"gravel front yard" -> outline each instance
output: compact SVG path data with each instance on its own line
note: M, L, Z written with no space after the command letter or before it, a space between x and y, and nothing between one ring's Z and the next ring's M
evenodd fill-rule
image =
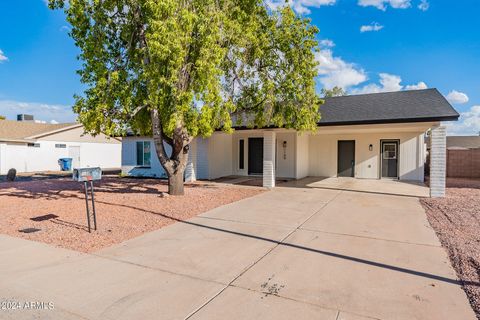
M46 243L61 247L84 252L92 252L157 229L178 221L187 219L219 206L240 200L263 192L264 188L230 186L212 183L198 182L186 185L185 196L174 196L160 197L160 192L167 192L167 186L164 181L149 179L136 179L108 177L95 184L95 194L98 230L89 234L86 225L86 214L83 184L66 179L5 183L0 183L0 233ZM41 231L30 233L23 233L18 230L35 227ZM45 215L53 215L49 220L35 221L32 219Z
M428 219L431 225L435 230L442 244L446 249L448 253L452 264L456 271L458 276L464 283L463 287L479 320L480 318L480 179L469 179L447 178L447 197L435 199L426 198L421 201L426 210Z

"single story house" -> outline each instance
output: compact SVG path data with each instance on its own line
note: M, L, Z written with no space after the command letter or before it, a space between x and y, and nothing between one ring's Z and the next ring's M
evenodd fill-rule
M192 142L186 174L186 180L203 179L213 179L233 175L245 175L262 176L264 187L274 187L276 178L301 179L308 176L337 177L352 177L362 179L394 179L423 182L426 151L425 144L426 131L430 132L431 146L431 171L430 183L432 196L443 196L445 191L445 173L446 129L440 122L457 120L459 115L442 95L435 89L405 91L356 95L327 98L320 108L321 119L315 132L298 132L281 128L273 128L253 129L243 126L236 127L233 134L215 132L209 139L197 138ZM122 170L125 174L139 176L164 177L165 174L155 154L154 145L150 137L129 136L122 139Z
M480 149L480 136L447 136L447 149L450 150L461 150L476 149Z
M5 120L0 120L0 174L6 174L9 169L13 168L20 172L56 171L60 170L58 162L59 158L73 158L72 167L82 167L121 168L121 140L101 135L93 136L84 133L83 125L76 123L49 124L36 122L32 120L26 121L22 117L18 117L19 121Z

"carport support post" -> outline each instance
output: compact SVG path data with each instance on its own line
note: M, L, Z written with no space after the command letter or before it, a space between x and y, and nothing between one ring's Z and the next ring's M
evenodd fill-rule
M430 158L430 197L445 197L446 171L446 128L443 126L432 127L430 138L431 139Z
M264 131L263 162L263 186L267 188L275 188L275 156L276 134L274 131Z

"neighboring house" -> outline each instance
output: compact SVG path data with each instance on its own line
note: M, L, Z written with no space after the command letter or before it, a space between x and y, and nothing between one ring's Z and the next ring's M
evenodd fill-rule
M461 150L476 149L480 149L480 136L447 136L447 149L452 150Z
M82 125L77 123L51 124L39 123L32 121L22 121L0 120L0 174L6 174L10 168L14 168L19 172L51 171L60 169L58 163L58 158L73 158L73 167L98 166L104 168L121 168L121 140L107 137L101 134L94 137L84 133Z
M444 195L445 175L445 127L441 126L441 121L457 120L459 115L441 94L435 89L420 90L357 95L327 98L320 108L321 117L316 132L299 132L280 128L250 129L246 126L237 127L233 134L217 132L207 139L197 138L192 142L186 174L186 180L203 179L212 179L232 175L242 175L263 176L263 184L267 187L275 187L275 178L286 178L299 179L309 176L336 177L350 177L370 179L395 179L424 182L425 146L425 133L431 129L432 148L431 179L431 192L434 197ZM122 170L126 175L164 177L164 171L155 155L154 145L150 137L129 136L123 139L122 162Z

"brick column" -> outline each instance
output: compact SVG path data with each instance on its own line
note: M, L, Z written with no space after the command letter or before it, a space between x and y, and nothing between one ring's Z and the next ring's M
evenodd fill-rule
M267 188L275 188L275 156L276 134L274 131L264 131L263 162L263 186Z
M191 182L196 181L196 160L197 156L196 147L196 139L194 139L190 144L190 148L189 150L187 164L185 170L185 182Z
M436 127L432 128L430 137L431 141L430 156L430 197L445 197L446 169L446 128L443 126Z

